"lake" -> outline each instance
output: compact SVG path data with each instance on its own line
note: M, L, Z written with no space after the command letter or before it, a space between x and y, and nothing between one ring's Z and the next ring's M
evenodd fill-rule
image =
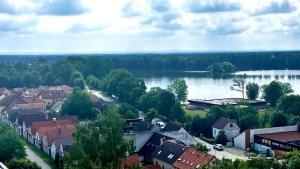
M226 78L214 79L205 75L203 71L189 71L185 72L172 72L160 74L154 73L141 74L137 77L144 79L146 85L148 90L152 87L158 87L165 88L176 78L180 78L184 79L187 83L188 87L188 99L208 99L236 97L242 97L241 93L231 90L230 87L232 84L232 78ZM236 74L242 74L246 73L248 75L247 82L254 82L260 85L267 84L274 80L277 80L283 82L287 82L291 84L296 94L300 94L300 70L260 70L258 71L242 71L234 73Z

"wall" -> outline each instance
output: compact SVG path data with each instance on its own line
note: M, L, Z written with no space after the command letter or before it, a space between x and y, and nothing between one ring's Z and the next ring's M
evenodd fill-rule
M213 131L213 137L216 138L221 130L216 128L213 128L212 133Z
M234 138L234 147L241 149L246 149L245 140L245 132L242 132L241 134Z
M197 144L196 140L183 128L182 127L179 131L163 132L159 132L162 134L170 137L180 141L187 145L193 145L191 144L195 145Z
M161 169L173 169L175 168L171 165L162 161L155 158L153 160L153 164L157 164L160 165Z

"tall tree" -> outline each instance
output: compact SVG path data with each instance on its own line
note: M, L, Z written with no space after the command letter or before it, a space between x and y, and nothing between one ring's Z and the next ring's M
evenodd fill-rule
M271 123L272 127L276 127L285 126L288 124L287 118L283 113L275 112L277 113L273 113L271 120Z
M245 93L245 88L247 75L245 74L238 76L233 79L232 82L233 83L231 87L231 90L237 91L242 93L242 97L244 100L245 96L244 97Z
M248 99L254 100L257 99L257 98L259 94L259 85L255 83L248 83L246 86L246 92Z
M63 103L62 107L61 114L76 115L80 118L83 119L91 119L95 118L96 115L94 111L92 111L92 103L89 94L82 90L78 88L74 88L73 93L68 96L67 100Z
M185 80L184 79L180 79L178 78L174 80L168 87L168 89L172 92L173 92L176 97L176 99L180 102L185 102L187 100L188 92L188 87Z
M25 151L24 146L20 138L15 132L5 125L4 124L0 124L0 161L5 162L3 161L7 161L15 157L20 158L26 157L25 156Z
M266 85L263 86L263 97L266 101L270 102L271 105L274 106L278 103L279 99L283 96L293 92L292 88L291 88L290 84L286 83L282 83L278 81L272 81L270 84Z
M65 154L64 159L65 168L94 168L105 168L118 169L120 160L124 155L127 150L129 144L123 139L123 128L124 122L120 116L117 112L117 108L109 106L102 116L98 116L96 120L82 125L78 127L74 136L75 142L71 147L70 152Z

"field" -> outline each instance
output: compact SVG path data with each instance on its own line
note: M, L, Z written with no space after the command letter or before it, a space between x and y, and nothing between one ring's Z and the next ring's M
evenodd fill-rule
M186 108L188 107L184 106L183 108L186 114L187 115L193 117L197 115L201 117L201 118L205 118L206 117L206 113L208 113L202 110L190 110Z

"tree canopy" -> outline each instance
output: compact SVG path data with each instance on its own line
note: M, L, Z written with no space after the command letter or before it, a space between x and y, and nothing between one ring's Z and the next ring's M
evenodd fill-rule
M93 105L91 101L90 97L88 93L78 88L74 88L72 93L68 96L67 100L63 103L61 111L61 114L66 115L76 115L81 119L92 119L96 117L96 115L94 111L92 111Z
M272 81L270 84L266 85L263 86L263 98L267 101L273 106L277 105L278 102L281 97L288 94L293 92L293 89L292 89L290 84L288 83L284 83L277 81Z
M176 97L176 99L180 102L185 102L187 100L188 92L188 87L184 79L178 79L178 78L173 81L172 82L168 87L168 89L172 92L173 92Z
M121 158L124 157L126 151L129 151L127 146L128 144L123 138L123 130L124 122L120 116L117 112L117 108L109 106L104 112L103 115L97 117L95 121L88 122L78 127L74 136L75 142L71 147L69 152L65 154L64 158L64 162L65 168L94 168L107 168L118 169L119 163Z
M12 159L16 157L17 158L21 158L25 157L25 151L24 146L19 136L11 129L7 126L1 123L0 124L0 161L4 162Z
M259 92L259 85L255 83L248 83L246 86L246 94L248 99L254 100L258 98Z

